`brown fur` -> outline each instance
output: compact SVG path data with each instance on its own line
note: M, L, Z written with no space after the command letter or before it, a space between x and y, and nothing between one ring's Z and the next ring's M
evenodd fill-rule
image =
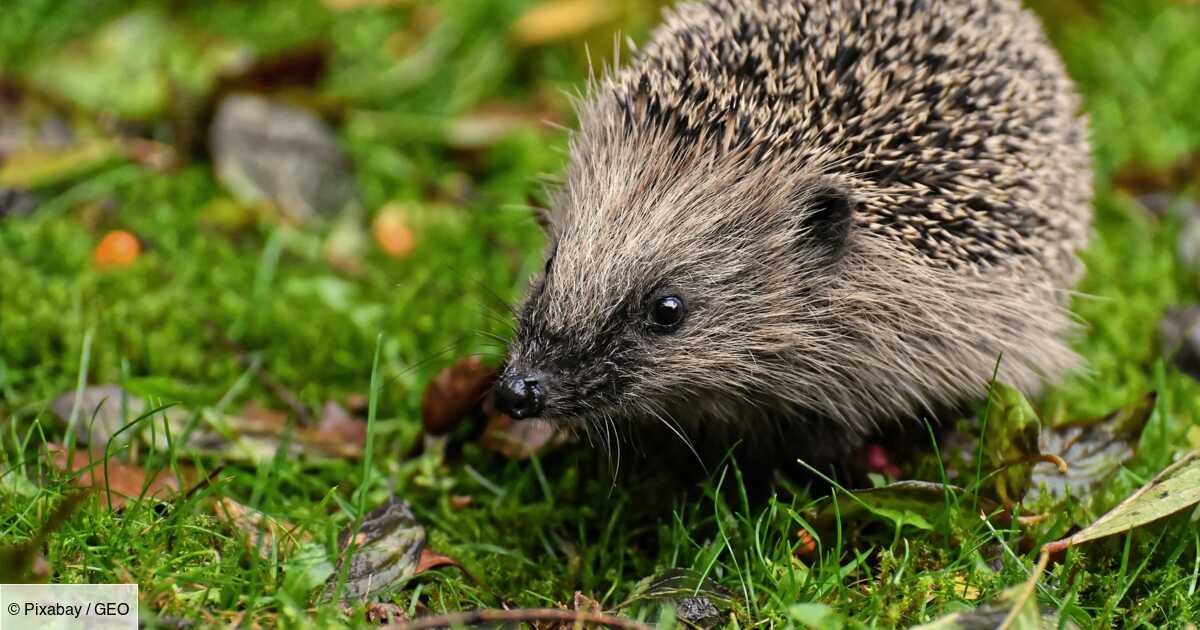
M687 441L719 445L741 440L773 460L801 457L835 458L882 423L919 417L982 396L1000 357L999 378L1032 395L1079 363L1066 340L1073 326L1067 307L1070 289L1082 271L1075 253L1088 242L1091 182L1086 125L1074 90L1033 16L1009 0L711 0L682 6L669 15L630 66L594 84L580 106L580 129L572 138L570 165L551 214L552 270L535 283L510 350L510 365L534 366L555 376L544 417L620 434L642 421L656 423ZM638 329L645 297L664 287L687 298L690 313L682 329L667 336L648 335ZM848 236L828 249L818 237L813 200L832 189L848 196L853 208Z

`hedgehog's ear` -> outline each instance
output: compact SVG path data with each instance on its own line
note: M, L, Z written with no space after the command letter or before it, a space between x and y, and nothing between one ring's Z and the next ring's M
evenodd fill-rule
M815 251L828 262L836 261L844 252L849 239L854 208L854 204L848 193L841 189L830 185L822 185L810 191L803 201L803 206L800 212L802 219L799 233L803 250L810 252Z

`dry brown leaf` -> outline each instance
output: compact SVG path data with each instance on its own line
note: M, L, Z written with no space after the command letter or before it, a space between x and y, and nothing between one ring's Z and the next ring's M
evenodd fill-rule
M240 417L244 422L240 423L238 428L248 433L281 433L287 428L288 416L286 412L267 407L256 401L252 401L244 405Z
M328 9L332 11L347 11L366 8L373 8L377 9L384 8L401 7L411 4L413 0L321 0L321 3Z
M511 31L514 41L521 45L530 46L565 40L579 36L610 21L616 17L615 4L609 0L546 0L533 6L522 14L513 25Z
M218 518L230 525L242 535L245 542L263 559L270 559L272 548L277 547L280 555L284 555L294 549L296 545L310 539L309 534L297 530L296 526L286 521L269 516L259 511L239 503L231 498L225 497L214 503L214 512Z
M581 591L576 591L574 595L574 611L590 613L603 613L602 605L596 600L583 594Z
M334 441L342 447L360 454L366 442L367 432L367 425L365 421L352 415L336 401L327 401L322 410L321 418L315 430L307 434L309 440L315 442L326 441Z
M428 385L422 398L422 416L425 433L436 435L442 435L452 430L460 419L478 407L491 388L496 376L496 370L485 364L477 357L468 357L459 360L439 373Z
M448 566L463 568L461 563L450 557L424 547L421 552L416 567L416 573L419 574L432 569Z
M224 423L233 434L233 442L215 435L205 437L204 450L236 459L239 454L258 453L250 459L260 459L272 457L282 443L289 428L289 417L286 412L268 408L256 402L247 403L240 415L223 417ZM337 403L332 401L325 404L318 425L297 428L292 436L288 451L296 455L309 455L329 457L352 458L362 457L366 439L366 423L362 419L352 416Z
M1156 168L1133 163L1120 170L1114 177L1114 183L1119 188L1136 193L1143 192L1174 191L1185 187L1200 175L1200 153L1193 153L1183 157L1172 164Z
M179 479L168 469L161 470L148 482L146 471L138 466L110 457L106 467L103 452L92 452L76 450L69 455L64 446L52 444L48 446L54 466L62 471L80 475L75 480L75 486L98 489L97 498L103 504L111 504L113 509L118 509L141 496L145 486L145 498L167 499L177 494L182 486ZM105 497L106 486L110 495Z

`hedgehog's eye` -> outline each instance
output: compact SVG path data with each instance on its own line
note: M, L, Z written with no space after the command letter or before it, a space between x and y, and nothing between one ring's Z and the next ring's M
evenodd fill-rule
M660 333L667 333L675 331L683 322L686 316L686 305L680 297L672 296L659 297L651 307L648 318L648 323L651 330Z

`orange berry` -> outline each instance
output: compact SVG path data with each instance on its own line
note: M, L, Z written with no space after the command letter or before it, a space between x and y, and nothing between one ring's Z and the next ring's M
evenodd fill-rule
M107 233L96 247L93 254L93 262L99 268L103 269L125 267L133 264L141 253L140 244L136 236L126 230L115 230Z
M415 239L413 233L406 223L404 213L396 207L384 207L375 218L372 228L374 239L385 253L394 258L404 258L411 254L415 246Z
M800 559L807 559L813 557L817 550L817 545L816 541L810 533L802 528L797 531L797 537L800 541L794 552L795 556Z

